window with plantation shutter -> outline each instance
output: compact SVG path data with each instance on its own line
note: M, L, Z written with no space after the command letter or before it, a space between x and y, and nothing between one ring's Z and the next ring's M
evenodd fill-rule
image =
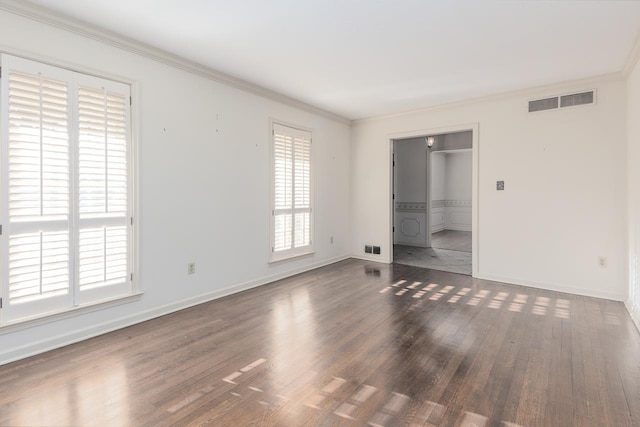
M271 245L271 253L270 260L275 261L313 252L313 222L312 199L311 132L275 123L272 129L272 174Z
M2 170L0 175L2 232L0 272L2 277L0 322L4 323L64 310L75 306L131 293L130 266L131 253L130 196L130 160L129 86L3 54L0 113L2 126Z
M91 300L125 292L129 289L129 248L128 167L129 89L127 85L87 76L78 76L78 101L77 105L78 127L78 253L78 281L80 301Z

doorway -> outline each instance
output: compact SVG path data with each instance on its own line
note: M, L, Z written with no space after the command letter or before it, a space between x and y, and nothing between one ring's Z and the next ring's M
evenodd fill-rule
M473 130L458 131L393 139L392 215L393 261L397 263L469 275L473 275L473 222L474 177Z

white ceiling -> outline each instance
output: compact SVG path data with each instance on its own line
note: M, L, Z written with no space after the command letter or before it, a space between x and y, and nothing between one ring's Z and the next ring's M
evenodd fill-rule
M37 4L138 40L223 72L351 119L374 116L419 108L501 92L620 71L628 58L640 28L640 1L394 0L32 0Z

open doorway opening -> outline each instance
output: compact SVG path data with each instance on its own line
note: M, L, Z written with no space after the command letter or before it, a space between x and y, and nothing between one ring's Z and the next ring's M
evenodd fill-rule
M393 222L394 262L404 264L471 275L473 254L472 204L473 194L473 174L472 131L462 131L393 140Z

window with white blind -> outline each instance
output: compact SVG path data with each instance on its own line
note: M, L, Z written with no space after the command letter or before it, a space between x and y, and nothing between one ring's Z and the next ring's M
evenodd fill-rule
M132 228L130 176L130 89L128 85L70 71L7 55L2 55L1 97L0 112L2 127L1 172L0 176L2 232L0 265L2 281L2 296L1 323L10 322L130 294L132 290Z
M313 252L313 205L312 188L312 140L310 132L276 123L272 124L271 200L271 250L270 261L276 261Z

